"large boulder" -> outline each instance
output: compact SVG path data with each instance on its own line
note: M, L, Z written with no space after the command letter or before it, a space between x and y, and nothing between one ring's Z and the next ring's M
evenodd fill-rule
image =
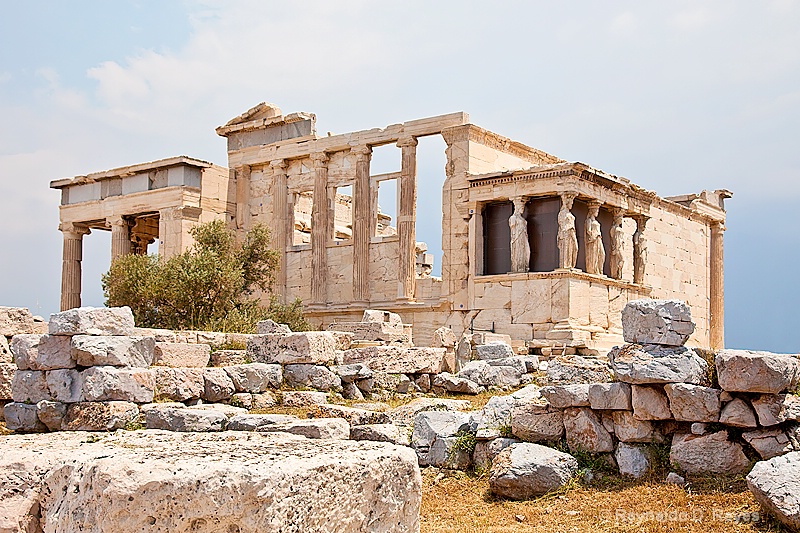
M22 334L40 334L46 332L46 323L42 322L39 317L34 317L27 308L0 306L0 336L7 337L11 337Z
M297 421L298 417L292 415L276 414L240 414L230 417L228 424L228 430L233 431L259 431L268 426L277 425Z
M620 474L638 479L646 475L650 468L651 464L651 456L646 449L636 445L620 442L617 446L614 455Z
M582 407L587 407L590 405L589 400L589 390L592 384L568 384L564 385L556 385L543 387L540 391L541 395L555 408Z
M447 392L467 394L477 394L483 391L483 387L473 381L466 378L455 376L447 372L443 372L434 376L432 386Z
M738 474L747 470L750 463L744 453L741 445L729 440L727 431L721 431L700 436L690 434L676 433L673 437L670 453L670 462L676 465L689 474Z
M517 443L510 446L500 452L493 461L489 479L490 489L495 495L516 500L535 498L565 485L578 470L578 461L570 455L541 445L529 443Z
M134 318L130 307L104 308L82 307L72 309L51 315L48 330L51 335L134 335Z
M598 414L589 408L569 408L564 410L563 415L567 443L570 450L575 452L579 451L593 453L605 453L614 451L614 443L610 433L604 426Z
M757 422L755 414L753 410L746 401L740 398L736 398L724 405L720 415L719 422L726 425L743 428L753 428L757 427Z
M145 424L148 429L159 429L172 431L193 432L223 431L227 427L228 418L221 410L204 410L185 407L161 406L161 404L152 404L141 410L145 420Z
M796 388L800 377L800 360L792 355L742 350L722 350L716 354L716 365L719 384L723 390L735 392L752 392L776 394Z
M473 463L476 471L486 471L491 468L493 460L502 451L512 445L521 442L517 439L513 438L500 437L489 440L481 440L477 441L473 455Z
M744 432L742 434L742 438L746 440L759 454L765 460L794 451L800 451L800 448L796 448L789 436L786 432L778 428L770 428Z
M429 411L463 411L472 409L472 403L468 400L463 400L439 398L418 398L406 404L391 409L388 413L393 423L399 426L412 426L418 414Z
M251 336L247 341L247 351L252 361L263 363L294 364L329 364L334 362L335 358L336 340L330 332L312 331L285 334L277 333Z
M662 440L661 435L655 431L653 424L649 421L637 419L632 411L613 411L612 416L614 431L617 440L624 443L648 443Z
M15 402L34 404L42 400L51 400L52 396L47 385L46 373L42 371L22 370L17 370L13 376L11 386L11 393L12 397Z
M677 300L651 300L643 299L627 303L622 312L623 337L626 343L647 344L658 344L670 346L682 346L694 331L695 325L692 320L689 306L684 302Z
M351 427L346 420L339 418L323 418L321 419L298 419L272 425L261 426L255 431L264 432L284 432L302 436L311 439L349 439Z
M106 435L87 441L85 435L58 433L32 438L24 435L4 437L7 450L0 458L0 531L39 531L46 523L47 531L86 531L123 533L160 530L173 531L255 533L270 530L399 533L418 532L421 495L421 478L413 450L389 444L338 440L311 440L287 434L215 433L177 433L147 430Z
M388 414L384 412L378 412L365 409L334 404L323 403L315 405L310 409L309 414L315 417L330 418L341 418L347 420L351 426L355 426L371 424L383 424L391 422Z
M489 344L479 345L475 346L475 351L479 359L484 360L512 358L515 354L512 348L509 344L500 342L494 342Z
M470 417L467 413L443 411L427 411L419 414L415 419L411 441L411 445L418 455L420 465L453 468L466 468L471 461L471 450L460 449L457 445L458 437L470 432Z
M203 378L204 388L201 394L202 401L215 402L229 400L236 391L235 385L228 374L223 368L206 368L202 370Z
M3 407L5 424L8 429L20 432L39 432L47 430L46 426L39 420L36 405L13 402L7 404ZM2 498L0 498L0 510L2 510ZM2 493L2 486L0 486L0 493Z
M588 396L589 403L592 409L599 410L629 410L632 408L631 401L631 385L624 383L599 383L590 385Z
M183 401L199 399L203 395L205 387L205 382L203 374L204 369L194 368L181 368L155 367L153 370L155 374L156 386L155 397L161 400Z
M665 385L665 390L670 402L670 409L676 421L701 422L719 422L721 404L720 399L720 390L702 386L680 383L673 383Z
M511 412L511 428L512 434L522 440L532 442L554 442L560 440L564 433L564 423L562 411L545 403L525 402L515 406Z
M50 371L46 373L46 382L52 398L56 401L67 403L74 403L84 401L84 374L75 369L60 369Z
M153 336L108 336L76 335L71 338L71 345L72 353L78 365L86 367L95 366L148 367L153 364L156 341Z
M511 366L494 366L485 361L477 360L468 362L456 376L464 378L483 386L508 387L515 387L520 384L522 375L519 369Z
M648 384L681 383L702 384L707 373L708 363L693 350L685 347L667 347L655 344L640 345L636 344L628 344L621 347L616 347L608 354L612 369L616 378L621 381L633 384Z
M581 383L585 384L605 382L611 381L612 376L608 362L603 360L575 355L569 355L565 356L560 356L548 362L548 367L546 373L546 377L548 384L556 385L561 384L572 384Z
M762 507L767 510L785 525L796 530L800 530L800 452L793 452L780 457L776 457L756 464L746 478L748 487Z
M512 430L512 413L515 408L533 402L545 404L539 392L539 387L535 385L529 385L509 395L491 397L479 412L472 415L478 439L494 438L509 434Z
M287 334L291 333L290 327L286 324L279 324L272 320L268 319L267 320L259 321L256 326L258 334Z
M125 428L139 419L139 408L135 403L124 401L109 401L107 402L84 402L68 404L62 423L61 429L68 431L112 431Z

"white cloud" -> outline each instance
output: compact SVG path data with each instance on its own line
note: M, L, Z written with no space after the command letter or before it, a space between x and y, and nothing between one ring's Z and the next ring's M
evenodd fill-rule
M672 25L682 31L694 31L704 29L711 22L712 18L710 11L704 7L693 7L688 9L682 10L675 14L671 19Z

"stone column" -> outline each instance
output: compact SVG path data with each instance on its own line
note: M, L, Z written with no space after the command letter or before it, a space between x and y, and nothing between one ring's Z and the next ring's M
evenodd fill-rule
M328 171L327 164L329 157L325 152L311 154L315 170L315 179L313 193L311 238L312 252L312 275L311 279L312 305L325 305L327 298L326 284L327 280L327 265L328 221Z
M417 190L416 149L418 142L413 136L399 139L396 145L402 149L402 161L400 187L399 211L397 221L397 226L399 237L399 250L398 299L405 300L413 300L415 291L416 269L416 234L415 230Z
M354 303L365 305L369 300L369 243L370 245L372 223L375 218L372 205L370 186L370 165L372 149L368 146L360 146L352 149L352 152L356 154L356 174L354 186L353 211L353 293Z
M724 223L718 222L711 225L710 260L710 332L710 346L712 350L720 350L724 348L724 252L723 239L725 228Z
M289 227L292 222L288 212L288 201L287 164L283 158L269 162L273 173L274 195L274 206L272 224L272 235L273 247L280 253L279 268L276 277L276 284L280 293L279 297L283 303L286 303L286 283L287 279L286 270L286 251L288 244Z
M649 217L641 215L634 216L637 226L633 239L634 248L633 251L634 273L634 284L644 284L645 280L645 273L648 253L646 236L644 234Z
M59 228L63 235L62 278L60 309L63 311L81 306L81 283L82 273L81 269L82 255L82 242L83 236L91 232L87 227L70 223L62 223Z
M625 237L623 228L624 210L617 208L612 210L613 220L612 226L610 229L611 246L610 255L610 263L611 277L615 279L622 280L624 265L624 247Z
M559 267L563 269L574 269L577 261L578 245L575 223L575 218L571 211L572 206L577 193L573 192L565 192L561 194L562 205L558 215L558 233Z
M111 227L112 238L111 241L111 256L112 262L119 257L132 253L132 245L130 233L130 227L129 222L122 217L117 217L106 220Z
M251 168L248 164L235 169L236 183L236 221L237 236L242 239L249 226L250 218L250 184Z
M513 199L514 210L509 219L510 233L511 271L517 273L530 271L530 257L531 251L528 236L527 225L527 221L524 217L524 212L526 201L521 196Z

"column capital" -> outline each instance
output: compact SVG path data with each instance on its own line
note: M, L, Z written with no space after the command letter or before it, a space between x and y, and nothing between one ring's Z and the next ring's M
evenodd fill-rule
M106 218L106 226L110 227L117 226L128 226L130 222L122 216L113 216Z
M603 202L597 199L592 199L587 202L588 207L591 208L598 208L602 206Z
M285 171L288 165L285 159L277 159L270 161L269 165L273 172L281 171Z
M418 145L418 141L415 137L411 136L405 136L407 137L402 137L397 140L396 146L400 148L409 147L414 147Z
M88 226L76 223L68 222L61 222L58 229L66 235L70 234L76 238L80 238L84 235L92 233Z
M725 222L721 221L716 221L711 224L711 229L713 233L721 233L725 232L727 228L726 227Z
M351 153L355 154L358 161L362 162L368 160L371 156L372 152L372 148L367 145L360 145L351 147Z
M570 208L578 194L576 191L564 191L559 193L559 197L560 196L564 205L568 205Z
M309 154L316 168L320 168L326 165L329 160L329 155L325 152L317 152Z

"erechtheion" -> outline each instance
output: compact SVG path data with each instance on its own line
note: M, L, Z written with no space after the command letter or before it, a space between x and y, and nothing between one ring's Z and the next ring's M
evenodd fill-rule
M466 331L493 331L540 345L580 347L604 352L622 341L621 311L627 302L645 297L686 300L698 325L688 344L717 350L723 346L723 240L726 190L663 198L622 178L576 162L569 162L473 125L463 112L404 122L379 129L317 137L313 113L284 114L274 105L262 103L215 130L228 141L229 170L195 159L179 157L51 182L62 194L60 216L64 242L62 309L80 306L81 239L92 229L112 230L112 256L145 251L149 242L159 239L159 253L165 257L191 246L188 227L197 222L224 217L240 233L260 222L271 228L274 246L281 251L281 268L274 291L288 300L302 298L309 320L318 325L358 321L365 308L378 308L395 312L412 325L415 343L427 345L437 327L450 326L457 336ZM442 278L430 276L431 257L416 239L417 178L416 139L439 134L447 144L442 195ZM384 145L397 146L400 172L376 175L370 171L372 149ZM395 221L379 212L377 187L389 179L397 183L399 205Z

